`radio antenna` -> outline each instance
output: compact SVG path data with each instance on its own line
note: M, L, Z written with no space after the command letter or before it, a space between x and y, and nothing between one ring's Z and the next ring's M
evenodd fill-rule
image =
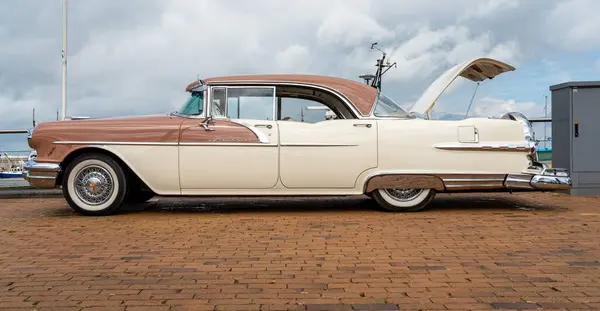
M371 43L371 49L379 51L382 53L381 59L377 59L376 65L377 69L374 75L368 74L362 75L358 77L364 79L366 84L370 84L371 86L376 88L381 92L381 81L384 74L392 67L397 68L396 62L390 64L389 59L386 59L387 55L382 49L378 47L378 42Z

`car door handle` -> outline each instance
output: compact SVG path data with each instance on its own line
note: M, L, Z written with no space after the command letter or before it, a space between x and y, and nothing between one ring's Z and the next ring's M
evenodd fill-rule
M366 124L358 123L357 124L353 124L353 126L357 127L361 126L369 128L373 125L369 124Z
M265 127L269 129L273 128L272 127L272 125L268 124L269 125L265 124L256 124L255 127Z

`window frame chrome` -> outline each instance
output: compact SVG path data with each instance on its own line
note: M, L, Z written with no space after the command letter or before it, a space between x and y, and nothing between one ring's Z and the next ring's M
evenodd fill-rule
M332 95L339 99L354 116L354 119L372 119L368 117L371 115L362 115L347 97L338 91L334 89L311 83L298 82L286 81L270 81L266 80L246 81L232 81L222 80L224 81L211 82L207 83L212 87L221 86L235 86L240 85L261 86L265 85L277 87L278 86L296 86L314 88L319 90L328 92ZM275 93L275 101L277 97ZM273 121L279 121L278 119ZM276 114L274 116L276 119Z
M277 98L276 91L277 91L276 86L268 84L260 85L237 84L236 85L224 84L219 84L209 85L209 107L207 115L211 117L216 120L243 120L249 118L240 118L239 114L236 118L231 118L227 116L228 112L228 89L272 89L273 92L272 97L272 109L271 120L252 119L252 120L269 121L276 121ZM212 115L212 97L214 88L225 88L225 115L224 117Z

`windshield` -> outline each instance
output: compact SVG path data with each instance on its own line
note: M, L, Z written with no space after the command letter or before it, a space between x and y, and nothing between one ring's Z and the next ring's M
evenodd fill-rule
M203 112L204 96L204 92L193 92L190 97L178 112L179 114L186 115L198 115L202 113Z
M374 113L375 117L392 117L405 118L410 117L399 105L390 98L380 92L378 95Z

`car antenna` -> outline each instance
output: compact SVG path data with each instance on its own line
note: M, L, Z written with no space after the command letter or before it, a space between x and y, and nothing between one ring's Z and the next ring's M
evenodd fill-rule
M389 57L386 61L387 54L383 50L378 47L378 42L371 43L371 49L381 51L382 55L381 59L377 59L377 63L376 65L377 69L375 75L367 74L359 76L360 78L364 79L366 84L370 84L371 86L376 88L381 92L381 84L382 76L392 67L397 68L396 62L390 64Z

